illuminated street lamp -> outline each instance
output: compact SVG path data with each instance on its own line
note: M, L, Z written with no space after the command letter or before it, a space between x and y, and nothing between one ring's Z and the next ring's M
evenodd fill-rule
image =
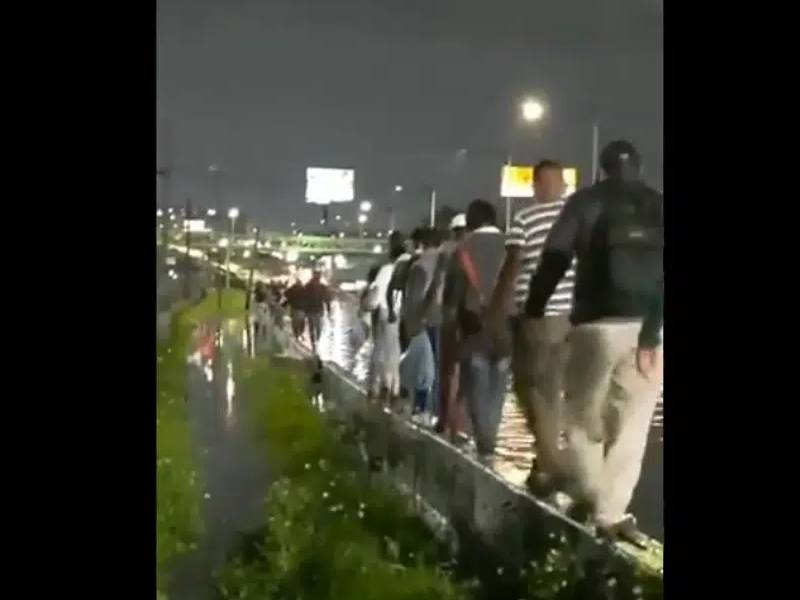
M545 112L545 107L540 101L534 98L528 98L521 103L521 114L522 118L526 123L533 124L541 120ZM512 211L512 199L508 197L505 200L505 228L508 233L511 225ZM506 164L511 167L512 161L510 153L508 154Z
M163 210L161 209L157 209L157 213L156 214L159 218L163 216Z
M361 202L359 207L361 212L368 212L370 211L372 207L372 203L370 201L366 200Z
M525 121L530 122L535 122L540 120L544 113L544 106L536 99L531 98L524 101L522 105L522 116Z
M367 222L368 221L368 217L366 214L362 213L363 214L359 214L358 219L359 224L363 224Z
M401 185L397 185L394 187L394 191L397 192L402 192L403 190L403 186Z
M217 213L216 209L212 208L208 209L207 210L207 216L212 217L216 216Z

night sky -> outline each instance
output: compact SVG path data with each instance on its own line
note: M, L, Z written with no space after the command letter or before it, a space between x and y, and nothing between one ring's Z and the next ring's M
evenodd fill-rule
M588 183L591 165L591 125L599 122L601 143L620 136L633 140L644 156L647 182L662 186L663 102L663 0L159 0L157 19L158 166L168 161L173 169L171 201L177 205L190 196L196 207L215 205L208 165L220 165L219 188L224 206L236 205L270 229L287 229L293 219L308 227L319 219L319 209L303 204L306 166L336 166L356 168L356 198L374 200L376 222L386 222L385 209L393 203L401 228L416 224L426 212L425 187L436 184L441 202L460 208L476 197L495 199L499 194L499 168L509 151L518 163L531 163L546 156L580 168L580 182ZM543 100L548 112L541 122L530 126L519 119L519 103L530 95ZM396 183L405 186L401 196L392 194ZM339 212L355 212L352 203Z

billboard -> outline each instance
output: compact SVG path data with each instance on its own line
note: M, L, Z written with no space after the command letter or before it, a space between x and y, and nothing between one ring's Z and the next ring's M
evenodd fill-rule
M331 203L348 202L354 200L354 169L342 169L309 167L306 171L306 202L321 205L327 205Z
M186 219L184 222L184 230L195 233L199 233L208 231L205 220L201 219Z
M563 175L564 181L566 185L565 190L565 197L571 195L577 191L577 168L563 168Z
M504 165L502 170L501 185L501 196L505 198L530 198L534 196L533 187L533 167Z
M534 172L534 167L529 167L511 166L507 165L503 167L503 177L501 187L501 196L509 198L529 198L534 196L533 186ZM577 191L578 177L577 169L573 167L565 167L562 171L565 184L565 197L569 196Z

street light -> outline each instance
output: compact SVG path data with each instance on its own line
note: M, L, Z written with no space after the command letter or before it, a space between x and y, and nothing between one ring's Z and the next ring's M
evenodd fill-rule
M208 209L207 210L207 216L212 217L216 216L217 213L216 209L212 208Z
M359 214L358 219L359 224L363 224L367 222L368 221L368 217L366 214L362 213L363 214Z
M230 231L231 243L226 246L225 272L225 285L226 289L230 289L230 270L231 246L235 241L235 221L239 214L239 209L235 207L231 207L228 211L228 217L230 220Z
M403 186L401 185L397 185L394 187L394 191L397 192L402 192L403 190Z
M361 212L368 212L370 211L372 207L372 203L370 201L366 200L361 202L359 207Z
M544 107L540 101L531 98L524 101L522 105L522 116L525 121L530 122L535 122L541 119L544 113Z
M156 213L159 218L163 216L163 210L161 209L157 209L157 213Z

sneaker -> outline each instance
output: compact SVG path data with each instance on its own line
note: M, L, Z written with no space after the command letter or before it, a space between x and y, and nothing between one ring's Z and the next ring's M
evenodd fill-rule
M626 515L622 520L611 525L598 525L597 530L597 535L613 543L622 541L627 542L641 549L647 549L649 540L638 528L635 517L631 515Z

